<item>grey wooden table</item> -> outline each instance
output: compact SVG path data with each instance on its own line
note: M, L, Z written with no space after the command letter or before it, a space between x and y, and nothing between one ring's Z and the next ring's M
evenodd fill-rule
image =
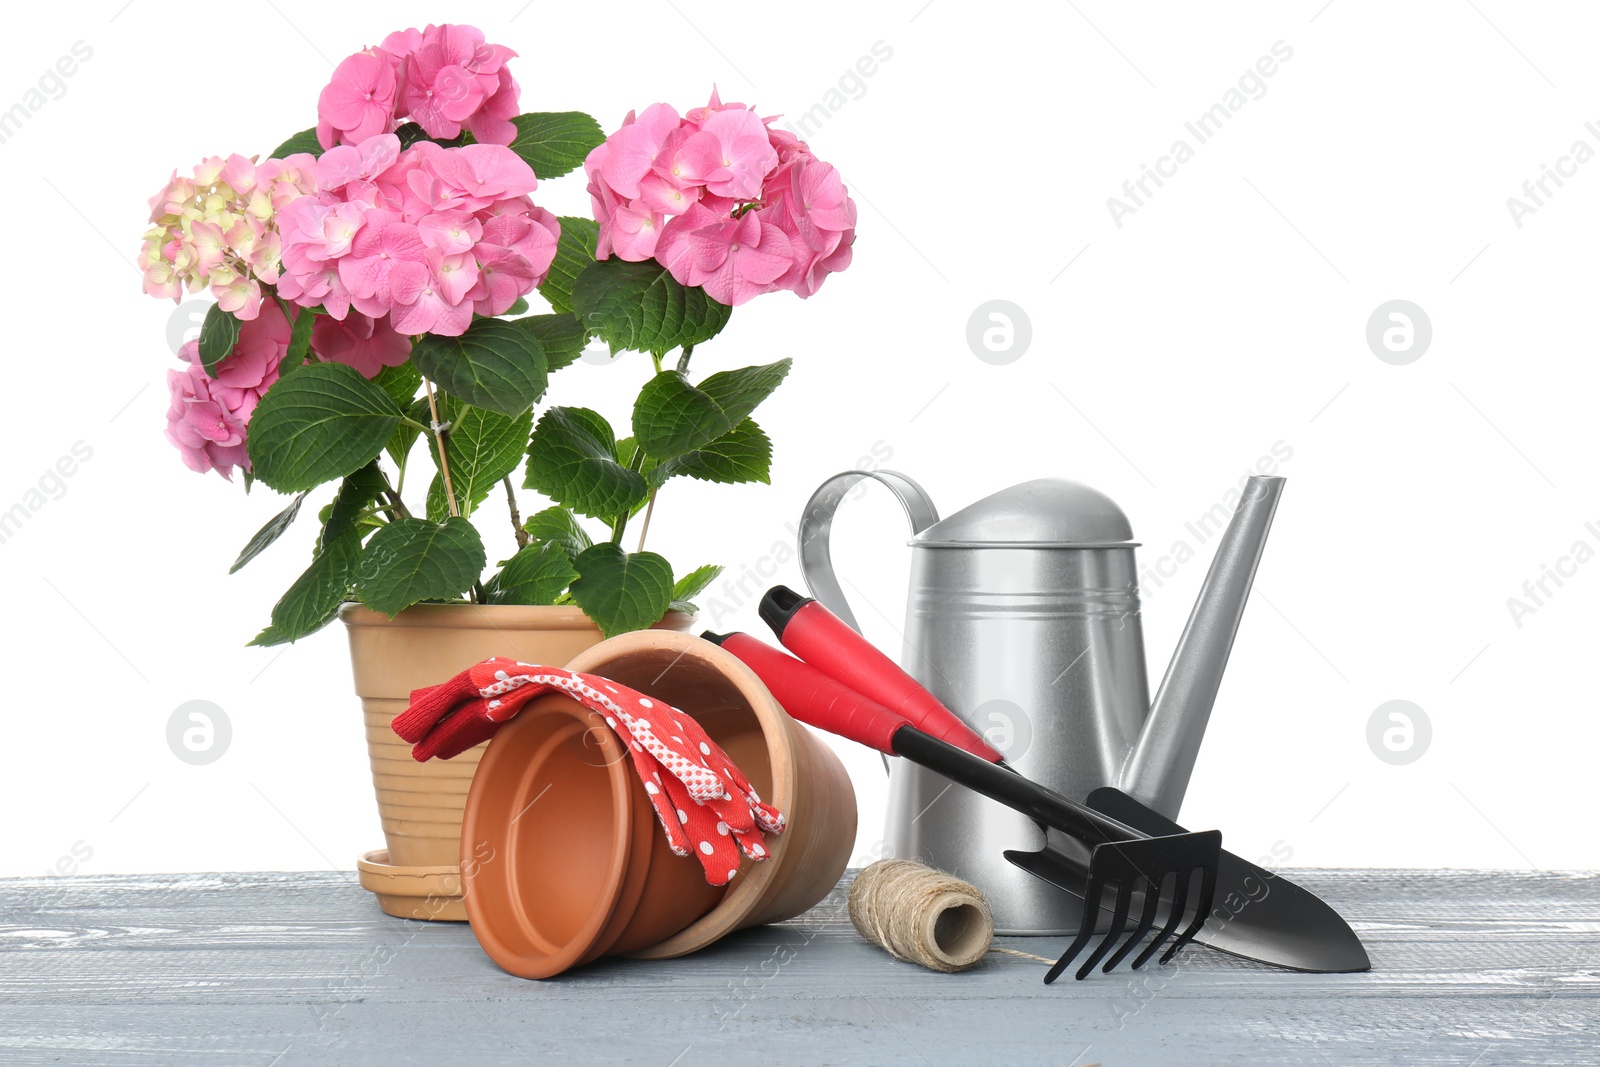
M385 917L348 873L108 877L0 880L0 1064L216 1065L373 1064L851 1064L1408 1064L1600 1064L1600 873L1321 871L1285 872L1323 895L1352 921L1368 945L1375 969L1360 975L1302 976L1255 967L1197 946L1169 966L1042 986L1042 963L994 953L970 973L943 976L897 961L857 938L844 913L842 889L797 921L738 934L696 956L661 964L610 959L553 981L531 982L505 975L486 958L465 925L416 923ZM1062 939L1003 939L1007 946L1049 957L1064 947Z

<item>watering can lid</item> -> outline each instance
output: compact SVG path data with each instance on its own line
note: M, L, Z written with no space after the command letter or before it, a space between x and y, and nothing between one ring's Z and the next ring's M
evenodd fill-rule
M931 545L1009 544L1062 544L1091 545L1130 544L1133 535L1129 521L1118 505L1103 493L1080 483L1058 478L1044 478L1018 484L973 503L925 529L913 543Z

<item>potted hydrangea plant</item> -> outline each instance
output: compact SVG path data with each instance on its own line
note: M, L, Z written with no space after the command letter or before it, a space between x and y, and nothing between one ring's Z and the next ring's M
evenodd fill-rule
M728 483L767 482L773 445L751 415L789 373L789 359L703 374L691 355L726 326L733 306L781 289L806 297L850 261L856 212L835 169L751 108L718 99L682 113L663 103L630 114L610 136L583 112L522 112L511 51L464 25L398 31L340 63L318 99L317 122L264 157L211 157L155 194L140 261L148 294L175 299L206 289L217 299L171 373L167 435L190 467L287 494L289 503L241 549L237 571L295 527L312 527L312 557L252 643L267 646L304 638L343 614L365 711L392 866L449 868L457 859L460 806L474 759L415 765L386 728L411 691L492 654L560 664L603 636L655 625L688 626L694 598L721 570L710 564L680 572L643 544L655 498L676 477ZM545 404L551 380L595 340L650 360L627 427L620 430L589 408ZM594 217L556 217L533 202L539 184L584 169ZM491 550L473 517L492 507L501 542ZM519 504L518 489L541 495L540 507Z

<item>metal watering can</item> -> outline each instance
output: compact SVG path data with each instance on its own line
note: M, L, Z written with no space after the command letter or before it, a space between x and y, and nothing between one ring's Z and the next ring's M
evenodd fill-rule
M1053 477L1022 483L978 501L942 520L924 489L904 474L852 471L831 477L811 496L798 532L802 573L814 597L859 631L832 566L829 541L834 514L846 495L865 478L887 486L903 506L914 534L902 666L1032 779L1075 799L1111 785L1176 821L1284 482L1282 477L1251 476L1215 552L1212 564L1153 705L1149 700L1134 543L1128 518L1109 497L1085 485ZM1078 930L1081 902L998 859L1005 849L1041 849L1043 836L1033 821L907 760L893 760L885 843L887 855L918 859L968 880L985 893L1001 934L1064 935Z

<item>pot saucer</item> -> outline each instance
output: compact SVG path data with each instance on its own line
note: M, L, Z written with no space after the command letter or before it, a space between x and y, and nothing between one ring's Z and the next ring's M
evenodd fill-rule
M390 863L387 849L378 849L362 854L358 860L359 884L376 895L380 909L386 914L400 918L439 921L467 921L467 915L462 898L460 868L456 865L418 866L397 866Z

